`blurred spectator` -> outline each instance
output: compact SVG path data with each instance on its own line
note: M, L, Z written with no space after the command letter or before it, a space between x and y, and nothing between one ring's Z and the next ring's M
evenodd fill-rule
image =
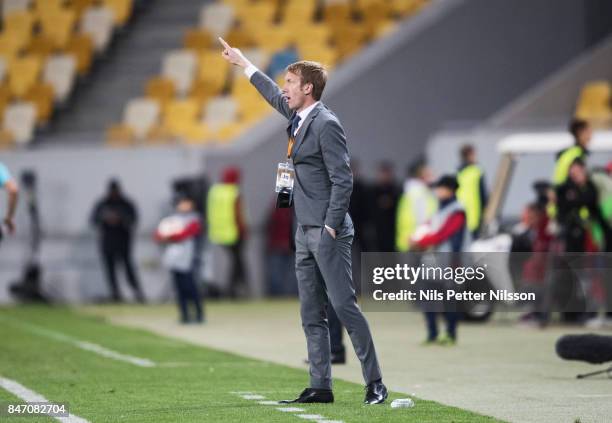
M470 241L470 233L467 227L467 220L464 207L457 199L456 195L458 184L456 177L451 175L444 175L435 183L435 193L439 202L439 209L433 216L429 222L424 233L415 234L412 240L414 249L421 250L433 249L437 252L444 253L459 253L464 251ZM446 321L446 335L438 340L437 312L432 310L431 304L425 304L425 312L428 334L426 345L436 342L447 345L455 344L457 337L458 314L451 303L445 300L443 314ZM457 255L453 254L450 258L450 265L459 265L456 259ZM438 260L445 260L444 256L439 256Z
M375 251L382 252L391 252L395 251L395 216L400 194L400 190L396 182L392 164L386 161L381 163L378 168L376 182L372 189L371 216L375 233Z
M245 269L242 257L242 252L246 235L246 227L244 219L240 189L240 170L235 167L227 167L222 174L221 183L214 184L209 191L207 201L207 214L209 229L209 238L212 243L223 247L230 257L230 275L228 285L230 297L235 298L242 294L246 295L248 290Z
M194 321L199 323L203 322L203 314L201 301L195 279L197 258L199 251L198 242L202 227L200 216L196 211L194 202L189 197L183 196L178 199L175 213L161 221L155 234L155 239L159 242L165 244L163 260L164 265L171 273L175 287L182 323L188 323ZM189 303L192 303L195 309L195 320L190 319Z
M289 65L298 61L299 59L298 53L296 47L292 44L284 49L276 52L271 58L268 66L265 73L271 78L275 80L280 74L284 73L286 69Z
M457 176L459 187L457 194L458 199L464 205L467 218L467 226L473 237L476 238L480 229L484 212L488 199L488 195L485 184L484 172L481 167L477 164L476 151L473 145L464 145L460 150L460 156L461 164L458 171Z
M567 181L570 166L576 159L580 159L585 162L589 153L588 149L592 136L592 129L587 121L580 119L575 119L570 122L569 131L574 139L574 146L568 148L562 151L558 154L553 177L553 184L560 185Z
M268 290L269 295L276 296L297 295L297 282L294 269L293 249L292 245L293 241L293 210L289 208L276 208L274 201L266 227L267 246L266 251Z
M438 206L436 197L428 186L432 181L432 174L431 170L423 160L419 160L409 167L407 174L407 179L404 185L403 193L399 201L396 218L396 229L397 233L396 242L396 249L400 252L407 252L410 248L410 239L417 227L422 225L431 218L436 211Z
M606 251L612 247L610 240L610 228L600 209L598 192L596 186L589 177L584 162L580 159L575 159L570 166L567 181L561 185L557 187L557 220L561 227L562 235L565 245L565 252L593 252L601 249ZM590 230L592 222L600 225L603 236L602 248L598 248Z
M115 267L116 263L120 262L124 265L128 281L134 292L137 301L144 302L144 298L132 260L132 238L138 219L137 210L133 204L122 192L119 182L113 179L109 182L106 196L96 203L91 216L91 223L98 230L99 238L99 244L107 279L111 292L112 300L117 302L121 301L121 296L118 288Z
M16 182L12 177L8 169L4 164L0 162L0 188L6 189L7 195L7 200L6 213L2 223L9 233L13 233L15 229L14 220L18 197L18 186ZM0 226L0 241L2 238L2 226Z

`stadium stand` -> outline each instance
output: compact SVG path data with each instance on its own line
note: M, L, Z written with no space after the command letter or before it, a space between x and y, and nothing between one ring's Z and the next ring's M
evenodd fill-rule
M276 57L275 66L286 57L296 57L323 62L331 69L339 63L348 59L369 42L389 32L398 21L415 13L425 4L426 0L326 0L322 2L314 0L224 0L201 5L197 28L190 28L185 31L181 48L167 52L162 62L160 74L151 78L145 86L145 98L158 106L154 114L149 103L147 116L156 118L153 124L148 118L145 125L140 125L128 118L135 104L144 104L142 99L126 104L122 122L108 128L106 136L109 145L122 146L146 143L183 142L198 145L227 142L267 115L269 110L265 103L240 75L240 69L231 69L220 55L217 37L225 37L230 44L242 49L259 69L266 70L272 59Z
M90 71L95 56L104 53L108 47L114 31L127 24L132 12L133 0L4 0L2 4L2 30L0 34L0 114L3 118L1 132L1 146L26 145L32 140L36 130L45 126L53 116L59 106L65 104L73 93L78 78L86 76Z

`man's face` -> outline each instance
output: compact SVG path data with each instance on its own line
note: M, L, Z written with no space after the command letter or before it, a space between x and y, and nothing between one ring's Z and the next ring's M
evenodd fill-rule
M585 128L581 130L578 134L578 143L584 147L588 147L590 143L592 136L592 130L590 126L586 126Z
M287 72L285 76L285 82L282 90L283 94L287 100L290 109L295 110L301 109L304 105L308 96L312 90L312 84L306 84L302 85L302 81L300 76L291 72Z

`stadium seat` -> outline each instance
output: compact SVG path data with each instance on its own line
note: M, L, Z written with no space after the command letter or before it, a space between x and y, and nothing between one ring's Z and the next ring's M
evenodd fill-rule
M3 123L3 128L10 132L16 144L21 145L27 144L32 140L34 132L36 120L36 106L29 102L16 102L11 104L5 109Z
M302 46L298 48L299 53L301 58L305 60L310 60L320 62L328 68L333 68L338 60L338 54L337 50L333 47L328 46L321 44L308 44Z
M12 95L9 88L7 84L0 84L0 116L4 116L4 112L11 101Z
M0 35L0 56L10 59L9 60L17 55L23 50L26 45L28 40L20 35L21 34L6 32L2 32Z
M87 34L75 34L70 40L65 50L66 53L74 55L76 59L76 66L78 74L82 76L88 73L91 67L93 56L94 45L91 37Z
M238 112L238 106L235 100L228 96L219 96L212 99L207 103L204 115L204 122L212 131L216 131L225 125L233 123L237 120Z
M49 120L53 111L54 89L50 84L39 82L32 86L27 93L23 96L23 100L31 103L35 106L36 112L36 123L39 125L45 125Z
M588 120L595 124L607 124L612 123L612 85L607 81L593 81L588 83L582 88L576 110L576 116L580 118Z
M345 59L358 51L365 42L367 38L366 27L361 24L345 24L334 26L332 33L333 45L336 47L338 54L341 59Z
M162 127L165 133L166 133L173 138L183 138L198 119L200 108L197 102L192 99L187 99L183 100L175 100L170 102L163 111L163 118Z
M192 85L197 67L197 60L194 52L186 49L176 50L167 53L164 57L162 63L162 76L173 81L177 95L182 96L180 97L187 95Z
M384 26L391 17L391 7L387 2L383 2L370 0L360 0L357 5L358 10L362 16L362 20L367 36L372 37L378 34L380 28Z
M323 19L326 24L332 27L340 25L345 25L352 21L353 10L349 1L345 0L325 0L325 4L323 10Z
M69 54L56 54L48 58L43 71L43 81L47 82L53 87L55 103L61 103L65 102L72 91L74 85L76 74L76 68L77 64L74 56Z
M56 50L55 43L52 39L45 35L39 33L32 38L26 48L26 52L30 54L35 55L41 58L41 60L45 60L49 56Z
M255 47L255 41L252 33L245 28L239 20L238 20L234 22L232 27L226 35L225 40L232 46L242 49L251 48Z
M405 16L410 15L417 12L421 7L427 3L427 0L390 0L390 5L392 14L401 17Z
M205 52L199 56L198 75L198 80L209 86L211 95L216 95L224 88L227 80L229 65L218 52Z
M317 6L317 2L312 0L288 0L284 8L282 21L284 25L300 27L305 24L310 24L314 18Z
M262 49L271 54L277 51L287 48L292 41L293 37L293 33L292 29L285 25L281 26L268 26L260 28L252 34L255 41L260 47Z
M46 15L53 14L60 11L64 8L64 0L34 0L33 5L34 3L34 11L37 17L40 18Z
M183 45L185 49L189 49L197 51L205 50L211 47L216 41L212 37L210 33L202 29L198 28L196 29L191 29L187 30L184 36L183 41Z
M132 14L133 2L132 0L102 0L102 4L108 8L112 12L113 20L114 24L118 26L124 26L127 22Z
M96 52L101 52L106 50L111 38L113 31L113 16L112 11L105 7L93 7L86 10L81 18L80 27L81 32L87 34L91 37Z
M192 86L188 96L196 101L201 105L207 102L210 98L214 96L218 93L212 92L211 88L207 81L196 80Z
M211 3L202 7L200 14L200 28L207 30L215 38L219 36L224 37L232 26L234 19L234 9L229 5L221 3Z
M42 34L46 36L54 42L54 46L58 48L64 48L67 44L73 31L76 20L76 15L74 11L70 10L58 10L51 13L46 13L40 17L40 22Z
M277 11L277 6L273 3L264 1L250 4L246 8L236 9L235 13L247 30L252 31L256 31L268 27L273 24Z
M12 12L19 12L26 11L30 8L31 0L4 0L1 2L2 6L2 16L6 16Z
M160 113L160 106L158 102L149 98L138 98L129 101L124 111L123 124L130 128L134 137L138 140L142 140L146 138L159 119Z
M31 37L35 21L33 14L26 10L27 11L15 11L3 16L3 32L13 34L22 39L23 45L27 44Z
M12 94L18 97L25 95L38 79L41 69L41 61L39 57L31 55L30 55L15 59L10 63L9 72L9 84Z
M145 92L146 96L157 101L160 105L162 109L173 99L174 99L176 90L173 81L166 78L160 77L156 77L149 80L146 85Z

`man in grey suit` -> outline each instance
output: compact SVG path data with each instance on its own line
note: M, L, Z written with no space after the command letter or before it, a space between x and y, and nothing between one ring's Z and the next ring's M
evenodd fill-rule
M318 63L305 61L294 63L287 68L283 89L248 61L241 52L220 39L224 48L222 56L231 63L242 67L256 89L275 109L290 121L287 129L289 141L288 158L292 159L295 175L293 198L298 225L296 233L296 269L301 307L302 325L306 336L310 369L310 387L304 390L297 399L283 402L307 403L333 402L330 353L330 342L326 306L329 301L349 334L356 353L361 363L366 386L365 404L376 404L384 402L387 396L368 323L357 304L351 269L351 249L354 233L353 225L348 210L353 181L344 131L337 117L320 100L327 78L326 70Z

